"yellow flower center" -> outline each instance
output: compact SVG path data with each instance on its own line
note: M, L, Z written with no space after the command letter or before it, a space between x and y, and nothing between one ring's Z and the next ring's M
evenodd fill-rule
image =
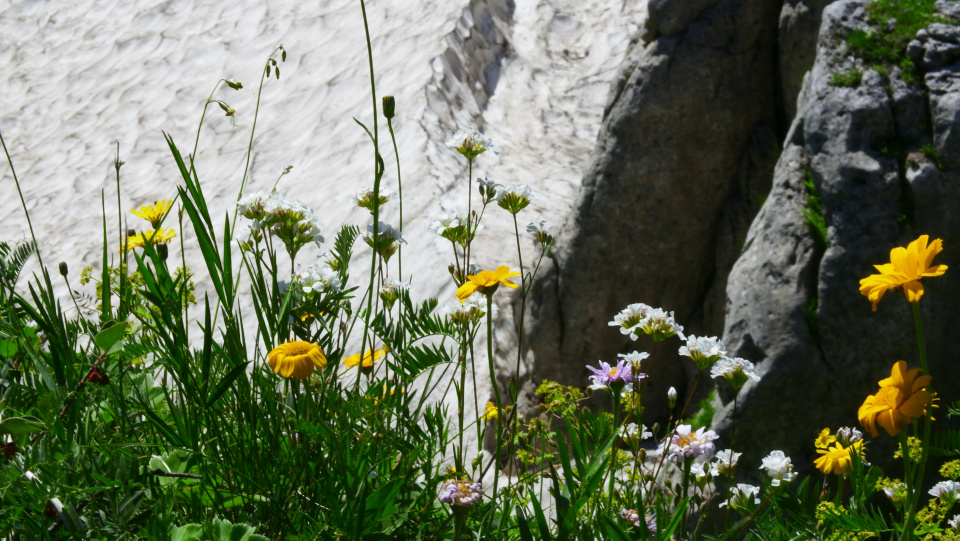
M901 405L904 399L904 394L899 387L890 386L892 387L884 387L880 389L876 396L876 405L884 405L890 408L895 409Z

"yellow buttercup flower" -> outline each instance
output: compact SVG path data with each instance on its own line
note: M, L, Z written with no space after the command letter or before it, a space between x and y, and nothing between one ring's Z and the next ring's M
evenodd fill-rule
M924 293L923 286L920 282L920 278L942 276L947 269L947 265L931 265L935 255L942 251L942 239L936 239L928 245L929 235L922 235L905 248L899 247L893 248L890 253L891 262L874 266L881 274L874 274L860 280L860 292L872 302L872 310L876 311L878 302L887 291L902 287L904 294L910 303L918 302Z
M362 361L359 353L349 356L343 360L343 364L350 368L359 366L361 370L367 370L372 369L375 361L384 357L387 351L387 347L382 347L371 353L370 349L367 350L363 356Z
M820 433L814 443L815 447L821 449L825 449L832 443L836 442L836 437L832 435L829 428L824 428Z
M863 456L863 440L859 440L848 447L844 447L838 442L834 442L833 448L817 449L817 453L822 455L814 461L815 466L821 471L826 474L832 473L838 475L843 475L851 467L851 451L855 452L862 460Z
M324 369L327 365L327 360L322 350L317 344L303 341L292 341L278 346L271 351L268 356L269 363L275 373L287 378L292 376L302 380L308 377L317 369Z
M880 389L877 394L868 396L858 411L858 417L862 426L870 432L873 437L878 437L877 423L884 428L890 436L895 436L914 419L923 416L925 409L931 398L930 392L924 389L933 379L928 375L918 376L922 369L916 368L908 371L906 361L898 361L892 368L890 377L879 381Z
M153 206L141 206L139 210L131 210L131 213L150 222L153 228L157 228L160 224L164 216L165 216L172 206L172 200L164 199L165 200L155 201Z
M127 238L124 243L124 251L128 251L133 248L144 247L149 242L154 246L165 245L176 236L175 230L166 228L162 228L158 230L148 230L144 232L138 233Z
M482 415L483 420L497 419L499 415L499 411L493 402L487 402L486 405L485 410Z
M461 286L457 290L456 295L462 303L473 294L478 291L483 292L486 290L494 290L501 284L514 289L519 285L507 279L522 274L518 272L511 273L508 266L500 266L494 271L484 270L476 275L467 276L468 280Z

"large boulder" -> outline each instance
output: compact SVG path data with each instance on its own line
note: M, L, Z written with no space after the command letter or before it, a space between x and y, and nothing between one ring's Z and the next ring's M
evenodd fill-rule
M859 280L875 272L873 265L888 262L891 248L906 245L923 233L944 240L945 251L935 259L951 267L944 277L927 280L920 307L933 379L946 404L955 398L959 376L953 368L960 345L956 299L960 297L960 215L954 210L960 201L960 161L958 123L960 119L960 63L949 53L960 41L956 28L938 25L920 33L910 49L926 71L922 81L908 85L894 68L887 79L851 56L843 38L849 30L866 27L863 10L867 0L839 0L824 9L814 68L806 75L795 118L776 169L771 193L749 231L744 251L728 277L724 339L731 353L755 361L763 381L746 385L739 396L734 426L732 395L722 394L725 404L714 420L714 427L729 435L733 427L750 464L774 449L784 450L801 469L810 469L814 454L813 440L820 429L858 425L857 409L868 394L876 393L878 380L889 376L892 365L902 358L912 367L920 366L911 307L898 292L884 296L875 313L858 289ZM827 229L827 247L818 247L800 209L807 207L804 178L812 179L820 195ZM855 86L837 85L834 74L861 69L863 79ZM880 461L894 440L884 435L871 444L871 454Z
M529 351L524 393L531 407L537 404L531 393L544 378L582 386L587 380L586 364L615 360L616 354L642 348L606 324L629 303L642 302L674 311L688 332L718 334L722 328L726 275L740 251L740 242L768 187L778 152L776 45L780 5L766 0L651 1L648 21L624 62L621 79L614 83L597 143L586 171L576 207L557 243L553 267L535 289L529 319ZM660 345L653 358L655 374L645 392L651 415L665 415L664 392L672 384L683 392L693 380L676 358L677 340Z

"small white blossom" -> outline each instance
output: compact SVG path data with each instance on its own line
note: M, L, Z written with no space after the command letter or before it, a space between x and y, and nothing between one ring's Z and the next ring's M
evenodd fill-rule
M726 356L726 349L722 341L715 337L698 337L692 335L687 337L686 344L679 348L679 355L690 357L697 365L702 370Z
M632 328L630 333L631 339L636 340L641 332L652 337L656 343L675 335L684 341L683 327L675 321L674 312L667 312L660 308L654 308L649 310L639 324Z
M762 466L759 468L764 470L772 479L771 486L778 486L783 482L789 483L798 475L793 472L793 466L790 458L785 455L783 451L778 450L774 450L766 457L762 459Z
M340 289L340 280L338 275L329 265L322 255L315 263L307 267L301 267L291 280L299 285L304 294L309 296L315 294L336 291Z
M639 441L643 441L652 436L652 433L643 425L638 425L635 423L630 423L622 427L621 432L621 436L625 439L636 439Z
M632 334L632 329L641 322L653 308L643 303L635 303L629 305L614 317L613 321L608 323L609 326L620 327L621 334L627 335Z
M743 509L752 504L755 505L760 503L759 495L760 487L752 485L739 483L731 489L730 499L720 503L720 508L728 505L735 509Z
M718 377L723 377L729 381L735 389L739 389L744 385L749 378L755 381L760 381L760 377L756 372L753 363L745 359L724 357L711 367L711 377L715 379Z
M709 463L699 462L694 462L690 468L690 473L693 474L695 478L698 482L712 475L711 465Z
M451 138L446 141L446 146L455 150L471 160L487 150L491 150L495 154L499 154L498 150L493 149L494 143L475 128L467 126L459 129Z
M955 501L960 499L960 483L950 480L939 482L928 492L931 496Z
M374 198L373 188L367 187L363 187L356 193L355 197L357 206L368 209L372 212L373 208ZM394 200L397 196L396 192L386 187L382 186L379 190L378 195L379 205L382 205L390 201Z
M477 321L486 314L487 308L487 297L481 293L475 293L461 303L450 305L445 305L441 312L443 316L456 322L462 322ZM498 306L494 302L490 307L493 313L498 311Z
M714 441L719 437L715 432L702 427L693 433L691 425L678 425L672 435L664 441L658 453L667 452L670 460L677 462L682 462L689 458L705 457L702 460L709 460L715 452L715 446Z
M530 222L526 227L526 231L530 233L536 234L544 232L547 232L548 229L552 227L552 223L546 220L541 220L538 222Z
M836 436L837 440L846 448L855 443L863 438L863 433L854 427L842 427L837 430Z
M956 515L947 522L949 527L956 531L960 528L960 514Z
M715 456L716 458L713 466L714 470L723 475L727 475L735 468L742 453L735 453L731 448L717 452Z

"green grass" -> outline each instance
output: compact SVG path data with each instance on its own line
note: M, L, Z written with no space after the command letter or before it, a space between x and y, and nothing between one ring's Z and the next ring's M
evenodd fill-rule
M813 179L812 172L808 165L805 169L806 172L803 180L803 184L807 191L807 196L806 200L807 208L801 208L805 222L819 249L824 250L829 246L827 234L827 228L820 195Z
M907 44L915 38L917 32L935 22L950 23L935 9L935 0L877 0L866 6L867 21L871 27L868 31L858 29L851 32L846 36L846 41L855 55L872 64L898 65L902 70L902 77L909 83L919 82L919 74L916 66L906 55Z
M833 74L829 83L831 86L842 87L857 87L861 83L863 75L862 71L858 69L852 69L845 72Z

